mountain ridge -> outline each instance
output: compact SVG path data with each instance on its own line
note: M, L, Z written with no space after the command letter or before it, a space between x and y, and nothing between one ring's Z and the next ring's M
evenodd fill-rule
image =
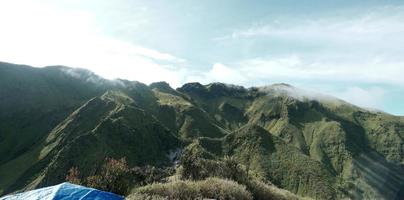
M218 83L203 85L199 83L188 83L176 89L171 88L165 81L147 85L135 81L103 79L88 71L80 71L83 75L71 74L62 67L32 68L24 66L0 63L0 85L7 86L0 90L5 94L0 100L0 142L0 173L0 194L54 184L63 180L69 168L78 165L84 176L96 173L92 169L106 157L126 158L131 166L151 165L164 167L173 165L168 156L170 152L185 148L196 140L216 159L226 156L232 156L241 164L248 167L254 177L272 182L277 186L303 196L325 199L349 198L356 199L371 198L396 199L404 187L404 118L380 112L372 112L337 99L319 96L305 97L307 93L286 84L276 84L269 86L245 88L241 86ZM382 169L383 175L376 174ZM383 190L384 184L389 187Z

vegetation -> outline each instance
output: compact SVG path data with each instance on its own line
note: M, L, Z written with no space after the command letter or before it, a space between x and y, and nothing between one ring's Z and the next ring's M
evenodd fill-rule
M117 194L124 195L129 191L130 184L132 177L130 173L130 169L128 167L125 159L116 160L111 158L107 158L101 169L101 171L95 175L89 176L85 178L81 179L80 174L77 167L72 167L68 172L65 180L71 183L85 185L89 187L95 188L106 191L109 191Z
M29 189L57 184L68 178L72 182L91 186L123 194L130 188L137 192L131 196L161 199L168 198L167 193L154 194L152 188L170 188L185 184L184 188L203 196L200 192L205 180L209 180L224 186L220 190L227 194L232 190L226 188L234 186L235 194L242 194L240 186L255 199L288 199L299 198L294 194L320 199L393 199L403 192L404 174L404 153L402 149L404 142L404 119L384 113L365 110L336 99L300 95L290 93L299 90L289 85L283 84L248 89L238 86L215 83L204 85L197 83L190 83L173 90L166 82L155 83L148 86L139 82L120 80L111 81L103 79L88 71L59 66L40 68L0 63L0 93L4 94L0 99L0 195L23 189Z
M170 199L212 199L225 200L229 199L240 200L248 200L252 199L251 194L246 190L244 186L240 185L233 181L220 179L216 178L210 178L200 181L175 181L163 184L159 183L146 186L136 189L136 194L144 194L151 195L153 199L157 196ZM132 198L130 195L127 199L137 199L135 194Z
M86 176L81 176L78 167L72 167L67 173L65 180L68 182L98 189L111 192L122 195L126 195L129 194L131 188L135 186L137 187L158 182L162 182L169 176L173 174L173 171L169 168L162 169L151 166L136 167L130 168L127 163L125 158L117 159L110 158L106 158L102 166L99 171L95 172L95 174L85 177Z
M80 177L80 173L77 167L71 167L73 168L69 169L68 174L67 173L65 180L73 184L82 185L82 181Z
M244 167L237 162L233 157L224 157L223 159L212 161L210 155L201 146L197 140L187 147L181 157L180 165L177 169L177 175L173 177L179 178L166 183L157 183L137 188L134 191L127 199L166 199L202 199L206 198L217 199L255 199L259 200L272 199L276 200L291 199L299 199L301 198L287 191L279 189L270 183L265 183L252 176L248 176Z

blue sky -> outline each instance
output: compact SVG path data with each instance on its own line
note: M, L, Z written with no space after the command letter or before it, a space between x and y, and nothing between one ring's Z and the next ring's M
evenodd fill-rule
M284 82L303 88L336 96L360 106L378 109L399 115L404 115L404 39L404 4L399 1L363 0L337 1L318 0L304 1L291 0L275 1L208 0L200 1L180 0L174 1L152 0L118 0L114 1L100 0L2 0L0 4L0 60L42 67L48 65L64 65L89 69L106 78L124 78L148 83L165 80L175 88L187 82L198 81L203 83L216 82L223 82L249 86Z

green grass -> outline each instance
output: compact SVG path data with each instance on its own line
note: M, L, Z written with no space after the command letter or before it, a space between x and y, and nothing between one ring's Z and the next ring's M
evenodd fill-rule
M31 150L15 159L8 162L0 166L0 194L4 193L4 189L9 187L14 183L16 183L19 178L27 169L35 164L39 159L39 155L42 146L37 146L35 149Z

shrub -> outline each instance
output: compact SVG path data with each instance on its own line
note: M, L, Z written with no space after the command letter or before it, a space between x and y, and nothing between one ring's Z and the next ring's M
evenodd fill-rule
M153 166L149 166L137 167L129 168L125 158L117 159L110 158L106 158L103 165L101 167L96 173L90 176L80 178L80 173L77 167L72 167L68 172L66 176L66 181L76 184L84 185L88 187L96 188L102 190L111 192L122 195L126 195L131 187L135 185L141 186L152 183L157 182L162 182L166 181L165 178L173 174L175 169L171 168L158 168Z
M264 182L257 180L250 180L247 182L247 186L248 190L253 194L255 200L265 200L269 199L274 200L295 200L299 199L299 197L292 193L286 190L280 189L276 187L273 185L265 184Z
M180 158L180 164L182 167L181 173L181 177L185 179L198 180L206 178L210 172L208 168L212 162L213 161L205 158L212 158L212 155L205 151L198 141L195 141L187 147L183 152L183 153Z
M211 198L221 200L251 200L252 198L251 194L247 191L245 187L233 181L220 179L216 178L209 178L202 181L176 181L168 183L159 183L146 186L137 189L135 192L138 195L157 196L164 197L170 199L179 199L179 200Z
M98 175L91 176L87 178L87 186L92 187L107 191L113 192L117 194L123 195L127 194L130 187L130 182L129 169L125 157L118 160L111 158L107 158L103 166L102 166L100 174Z
M220 178L233 180L243 184L247 181L248 177L245 171L237 161L232 157L227 156L222 160L216 160L206 159L200 156L198 152L186 150L181 159L180 166L177 171L181 179L188 180L186 179L197 180L201 180L205 179L209 177L220 177Z
M200 199L199 192L196 188L194 188L190 181L174 181L176 182L164 183L157 183L145 186L137 189L135 193L146 194L150 196L159 196L166 197L170 199Z
M298 197L288 191L280 189L276 187L271 184L267 184L261 181L257 178L248 175L246 169L241 166L234 157L230 157L226 156L223 160L217 161L206 159L196 155L200 155L201 150L195 151L195 149L199 147L196 145L191 148L193 149L188 149L182 160L187 162L182 162L178 172L182 179L192 178L194 180L199 180L204 179L208 177L218 177L224 179L229 179L234 181L241 185L244 185L249 192L253 195L254 199L261 200L266 200L268 199L275 200L298 199Z
M130 171L126 162L125 158L117 160L112 158L106 158L104 163L101 168L100 172L94 175L90 176L86 178L82 181L79 177L79 171L77 167L72 167L68 172L66 177L66 181L76 184L82 184L89 187L95 188L106 191L112 192L117 194L124 195L129 191L130 185L131 176L130 175Z
M174 168L170 167L166 168L159 168L152 166L144 166L142 167L136 167L132 168L130 173L134 183L138 185L145 185L150 184L156 182L165 182L166 178L174 173Z
M132 194L125 198L127 200L168 200L168 198L166 197L164 197L156 195L152 195L142 194L135 193L133 194Z
M235 199L235 200L252 199L252 197L250 193L246 190L246 187L235 182L230 180L226 180L215 178L208 178L208 179L196 183L201 193L204 198L209 198L222 200L226 200Z
M73 167L68 171L68 175L67 173L65 180L71 183L80 185L82 181L81 182L80 175L79 171L77 167Z
M225 156L222 162L220 162L220 168L219 168L216 176L219 176L228 179L234 180L241 184L245 184L245 183L248 179L249 178L246 172L242 167L236 160L234 157Z

